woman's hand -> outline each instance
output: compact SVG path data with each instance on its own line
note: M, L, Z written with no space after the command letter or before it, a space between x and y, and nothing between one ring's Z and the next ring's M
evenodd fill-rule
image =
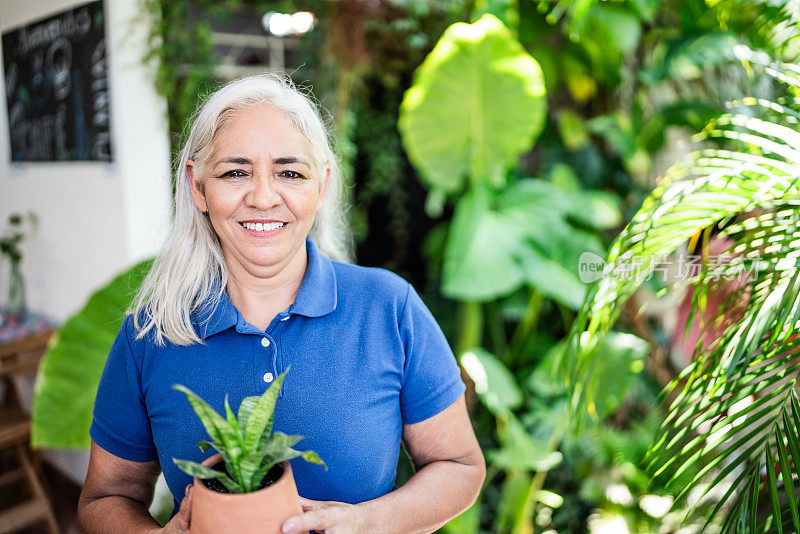
M182 499L179 511L165 526L161 532L164 534L190 534L191 511L192 499L192 485L190 484L186 486L185 497Z
M287 534L295 534L300 532L315 531L324 534L358 534L367 533L367 518L363 507L346 503L330 501L314 501L300 497L300 502L304 513L289 519L282 525L282 533Z

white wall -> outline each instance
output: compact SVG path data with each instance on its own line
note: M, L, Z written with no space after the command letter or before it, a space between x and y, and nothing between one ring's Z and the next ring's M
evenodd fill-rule
M5 228L9 213L30 210L39 216L39 230L24 246L23 273L25 277L29 308L44 312L60 322L81 308L91 293L137 260L153 255L163 241L170 216L169 169L169 146L164 101L154 92L151 71L140 64L147 28L138 2L131 0L105 0L106 36L113 162L11 163L6 102L0 100L0 229ZM84 3L67 0L13 0L0 2L0 31L4 32ZM88 456L58 453L50 455L77 480L83 481Z

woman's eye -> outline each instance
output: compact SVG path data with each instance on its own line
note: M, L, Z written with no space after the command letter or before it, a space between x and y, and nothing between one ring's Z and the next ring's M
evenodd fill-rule
M302 174L295 171L288 170L279 172L279 176L294 179L300 179L305 178Z
M238 170L231 170L222 174L221 177L232 177L234 178L243 177L247 175L244 171Z

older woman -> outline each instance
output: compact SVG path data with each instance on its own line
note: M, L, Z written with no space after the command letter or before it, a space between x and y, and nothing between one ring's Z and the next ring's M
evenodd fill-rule
M303 462L291 463L305 513L283 523L283 533L315 530L328 533L431 532L470 506L480 490L486 467L467 414L458 367L439 327L411 285L388 271L349 264L341 178L322 122L314 105L283 76L255 76L232 82L211 96L199 111L183 151L176 186L175 217L168 240L139 292L133 313L125 319L108 358L95 403L90 464L78 511L86 532L153 532L161 529L146 511L157 476L162 469L175 501L175 511L163 532L190 532L191 478L173 465L173 458L200 461L214 451L203 454L194 444L206 434L182 394L170 388L182 383L220 410L226 393L234 407L246 396L262 394L282 371L291 366L277 403L274 430L307 436L300 448L317 451L329 469ZM403 487L393 488L401 439L405 444L418 471Z

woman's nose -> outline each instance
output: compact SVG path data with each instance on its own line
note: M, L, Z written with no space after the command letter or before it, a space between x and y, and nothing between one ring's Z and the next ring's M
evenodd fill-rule
M279 185L278 182L268 175L254 178L253 187L247 196L245 200L248 206L257 209L266 210L279 205L282 200L280 193L277 189Z

